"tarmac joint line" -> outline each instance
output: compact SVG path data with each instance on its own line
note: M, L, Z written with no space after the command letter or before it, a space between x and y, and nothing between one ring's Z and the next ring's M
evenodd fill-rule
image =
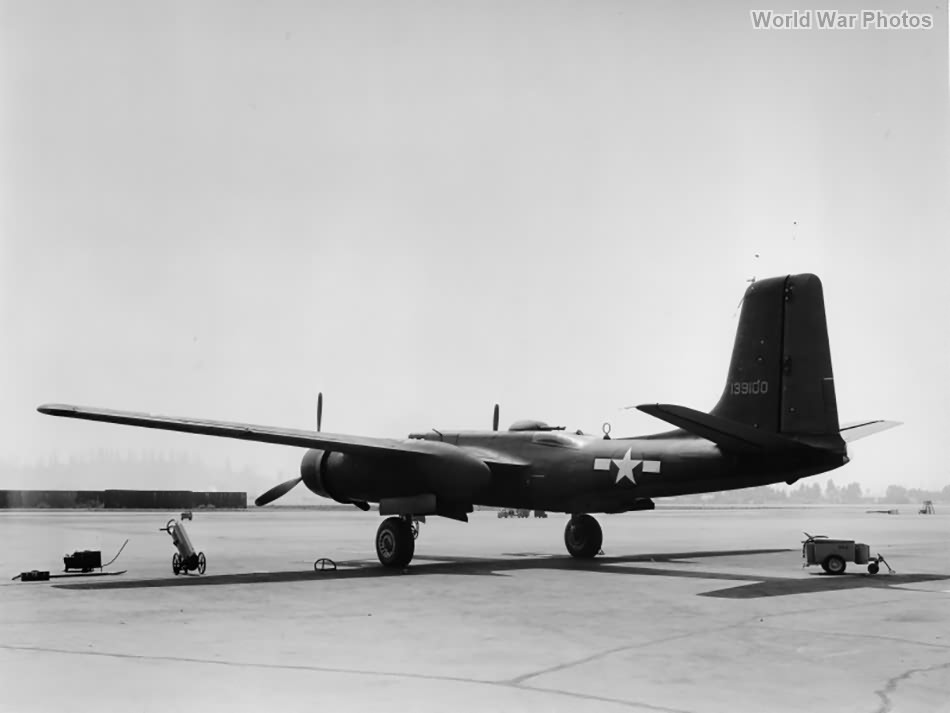
M900 674L889 679L883 688L873 691L882 701L881 706L873 713L890 713L893 709L894 702L892 698L895 693L898 686L901 682L909 680L914 674L936 671L940 669L950 669L950 662L926 667L910 669Z
M736 627L735 622L723 626L705 629L688 631L669 636L616 647L595 653L588 656L525 674L509 679L506 683L519 686L529 679L560 671L604 658L624 651L652 646L686 638L713 633Z
M582 693L560 689L520 685L511 681L502 681L442 675L356 669L337 667L291 664L276 664L260 662L248 662L178 656L137 654L102 651L75 650L22 645L0 644L1 650L59 654L70 656L92 656L137 661L162 661L176 663L203 664L221 666L287 670L318 673L327 673L436 681L440 682L461 683L512 689L539 694L545 694L601 702L638 710L648 710L660 713L692 713L686 710L654 705L641 702Z

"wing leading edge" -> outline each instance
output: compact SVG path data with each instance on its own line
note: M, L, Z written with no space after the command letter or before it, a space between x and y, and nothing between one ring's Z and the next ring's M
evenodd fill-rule
M174 417L137 412L62 404L43 404L36 409L41 413L54 416L112 423L131 426L307 448L325 449L348 454L374 455L399 453L423 456L444 456L448 449L460 451L489 465L524 466L526 462L492 451L478 449L474 451L439 442L410 439L391 439L356 436L207 419Z
M426 450L418 448L412 441L353 436L206 419L173 417L136 412L60 404L44 404L37 409L40 413L62 417L104 422L148 428L308 448L332 449L343 453L368 454L383 452L401 452L425 455Z

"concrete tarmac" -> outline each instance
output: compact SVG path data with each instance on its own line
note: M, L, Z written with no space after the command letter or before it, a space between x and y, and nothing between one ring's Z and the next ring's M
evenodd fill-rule
M605 532L604 555L589 563L571 559L563 548L564 515L540 519L498 519L494 512L476 512L468 525L432 517L422 528L414 561L404 575L378 566L373 543L380 517L371 513L270 508L237 512L197 512L185 528L209 562L205 576L173 576L171 537L158 529L177 512L21 511L0 513L0 570L9 576L35 568L62 574L62 556L75 550L100 549L107 561L127 537L130 544L109 570L128 570L118 576L61 578L35 584L6 580L0 586L0 711L485 711L655 711L711 713L807 711L950 711L950 514L920 516L908 505L899 515L867 514L864 508L674 510L598 517ZM898 572L873 576L853 563L842 577L801 566L801 531L866 542ZM339 563L336 572L314 572L313 560L327 556Z

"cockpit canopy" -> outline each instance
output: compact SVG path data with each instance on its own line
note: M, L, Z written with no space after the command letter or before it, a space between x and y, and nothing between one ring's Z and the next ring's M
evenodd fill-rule
M557 431L564 430L565 427L561 426L551 426L544 422L539 420L529 419L517 421L510 426L508 430L511 431Z

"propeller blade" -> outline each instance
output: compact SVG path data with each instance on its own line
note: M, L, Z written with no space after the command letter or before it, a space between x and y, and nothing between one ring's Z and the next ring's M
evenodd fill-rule
M322 392L318 392L317 413L317 432L321 431L322 420L323 400L323 396Z
M494 405L493 418L493 431L497 431L499 423L499 406L497 403Z
M255 505L259 507L266 505L284 495L296 486L302 480L301 476L282 483L270 489L258 497L255 501Z

